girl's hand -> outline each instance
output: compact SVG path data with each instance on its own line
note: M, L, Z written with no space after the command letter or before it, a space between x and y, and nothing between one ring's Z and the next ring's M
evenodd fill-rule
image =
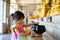
M28 31L27 34L30 34L31 32L32 31Z

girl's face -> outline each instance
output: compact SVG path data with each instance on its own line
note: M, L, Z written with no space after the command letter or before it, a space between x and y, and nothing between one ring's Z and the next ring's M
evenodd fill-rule
M22 24L23 23L23 19L22 18L16 22L19 24Z

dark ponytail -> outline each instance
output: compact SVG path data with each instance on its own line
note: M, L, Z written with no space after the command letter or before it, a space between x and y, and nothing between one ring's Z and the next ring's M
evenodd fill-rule
M12 12L11 16L15 15L13 14Z
M13 15L13 12L11 15L14 20L15 17L18 21L19 20L22 18L24 19L25 18L24 14L20 11L16 11Z

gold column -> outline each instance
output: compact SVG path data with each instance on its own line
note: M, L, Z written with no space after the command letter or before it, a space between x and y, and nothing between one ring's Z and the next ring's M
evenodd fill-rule
M58 15L60 15L60 0L55 0L55 3L53 0L51 11L51 16Z
M41 4L37 12L37 13L40 18L48 16L50 16L50 12L51 6L51 0L41 0L40 3Z
M45 7L45 15L46 17L50 16L51 10L51 0L48 0L45 2L49 1L48 2Z

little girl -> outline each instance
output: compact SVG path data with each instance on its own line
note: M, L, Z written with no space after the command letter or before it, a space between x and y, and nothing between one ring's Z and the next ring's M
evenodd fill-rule
M24 15L22 12L18 11L15 12L15 13L11 15L13 19L13 21L11 25L11 29L13 38L12 40L26 40L26 39L25 35L30 34L30 31L26 32L24 32L24 27L28 27L33 25L34 24L39 24L37 23L33 23L27 24L23 24L23 20L25 16Z

